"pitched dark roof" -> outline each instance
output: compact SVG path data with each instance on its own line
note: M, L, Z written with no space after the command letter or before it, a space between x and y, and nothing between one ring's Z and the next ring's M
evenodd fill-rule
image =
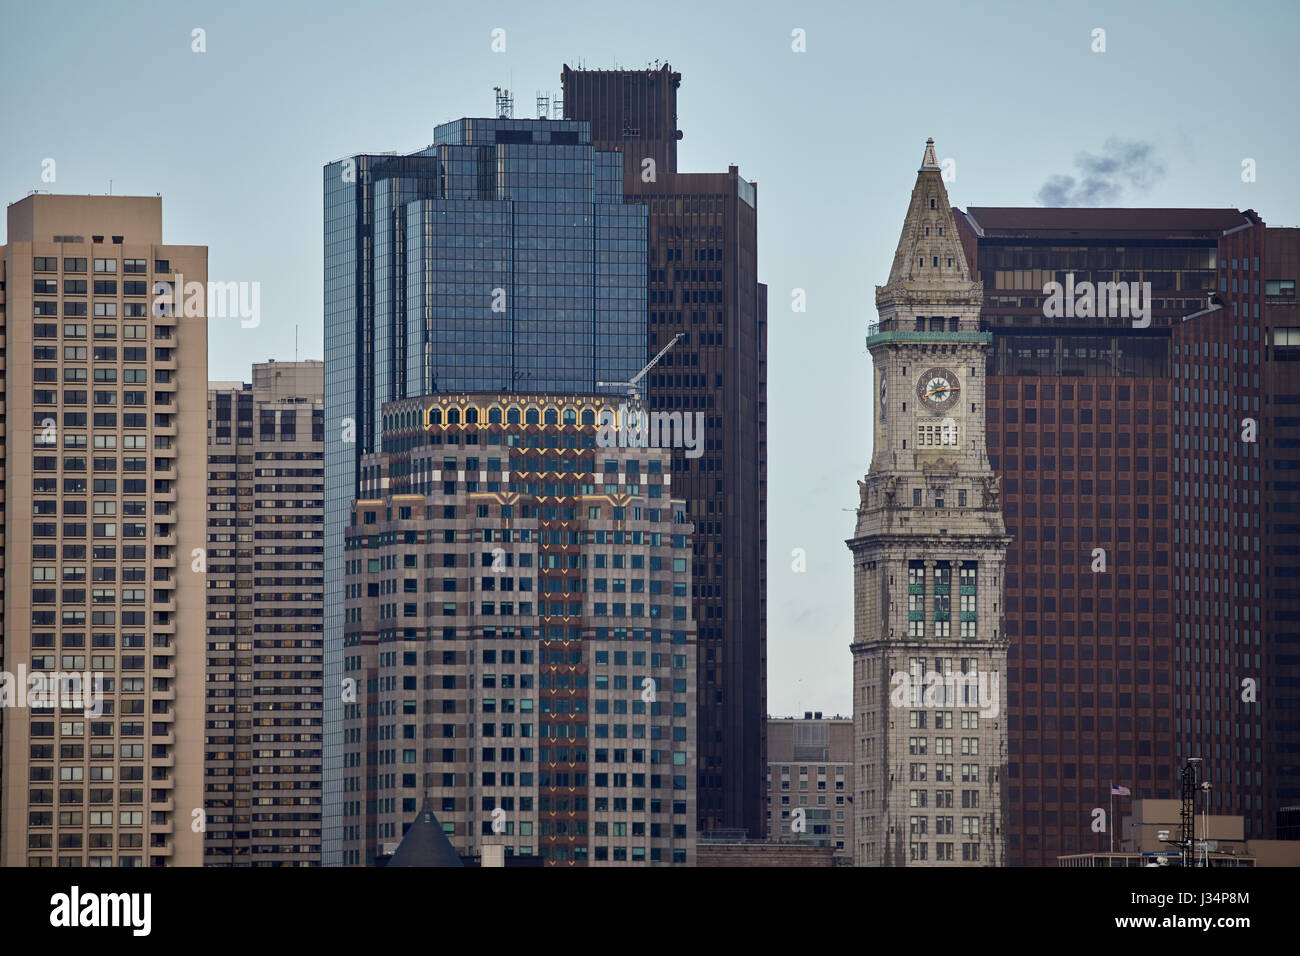
M418 815L409 828L386 867L463 867L463 862L448 839L434 813L431 800L426 797Z
M990 238L1011 237L1097 238L1106 237L1160 238L1216 236L1222 232L1257 221L1252 213L1234 209L1158 208L1005 207L968 207L963 213L976 233Z

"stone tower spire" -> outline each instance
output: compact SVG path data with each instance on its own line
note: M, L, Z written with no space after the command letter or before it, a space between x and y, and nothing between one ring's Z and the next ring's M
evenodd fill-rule
M991 335L980 331L982 284L974 278L961 245L932 139L926 144L887 284L876 288L877 321L867 336L874 380L873 457L868 474L858 483L860 503L854 535L847 543L855 561L854 712L857 764L855 775L855 862L868 866L998 866L1005 860L1002 792L1007 756L1005 679L1007 644L1003 628L1003 575L1007 543L998 483L985 447L985 355Z
M923 159L911 197L887 285L876 289L878 305L883 290L900 291L898 287L906 283L916 289L945 289L970 293L971 274L954 220L940 166L935 157L933 141L927 141Z

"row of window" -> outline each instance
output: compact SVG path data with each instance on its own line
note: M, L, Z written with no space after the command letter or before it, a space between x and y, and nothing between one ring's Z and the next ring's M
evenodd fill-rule
M57 272L59 268L59 257L33 257L33 272ZM86 273L89 259L84 257L63 257L63 271L73 273ZM146 272L147 260L140 258L127 258L122 260L122 272L127 274L136 273L141 274ZM93 258L93 272L113 274L117 271L117 258ZM158 273L170 273L170 260L154 259L154 271Z

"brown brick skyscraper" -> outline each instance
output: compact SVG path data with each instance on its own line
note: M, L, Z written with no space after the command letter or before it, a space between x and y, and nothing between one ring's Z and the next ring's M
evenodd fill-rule
M1243 700L1243 680L1261 685L1268 605L1261 606L1262 511L1261 450L1267 431L1251 434L1245 421L1259 419L1270 407L1261 379L1261 312L1265 224L1252 212L1227 209L1019 209L971 207L957 215L967 252L985 292L981 326L994 336L988 366L988 450L994 471L1001 475L1007 528L1006 621L1009 649L1008 857L1011 865L1054 865L1057 855L1107 847L1108 835L1090 831L1093 809L1108 807L1110 784L1129 786L1134 798L1177 798L1177 766L1199 756L1211 785L1213 812L1241 814L1250 838L1268 834L1262 779L1264 714L1274 703L1264 691ZM1137 311L1082 307L1085 290L1116 281L1148 290ZM1052 281L1074 289L1077 308L1055 315L1044 293ZM1116 817L1128 809L1119 797Z
M766 706L766 287L757 280L757 187L731 166L726 173L681 173L677 169L676 91L682 76L665 66L639 71L562 70L566 119L588 120L596 147L624 150L624 200L649 206L648 358L680 332L684 336L646 378L650 409L705 414L706 451L696 460L674 451L673 490L686 499L695 534L692 593L699 638L699 828L744 828L753 839L766 833L764 794Z

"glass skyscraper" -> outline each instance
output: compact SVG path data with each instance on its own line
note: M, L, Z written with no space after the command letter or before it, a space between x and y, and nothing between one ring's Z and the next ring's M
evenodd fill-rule
M621 152L595 149L586 122L564 120L462 119L435 127L435 144L411 154L359 154L324 166L324 273L326 458L326 595L342 594L344 533L358 485L360 455L378 449L376 425L384 402L439 392L596 392L598 381L626 382L642 368L646 354L647 207L623 202ZM327 599L325 613L323 864L340 864L342 725L342 601Z

